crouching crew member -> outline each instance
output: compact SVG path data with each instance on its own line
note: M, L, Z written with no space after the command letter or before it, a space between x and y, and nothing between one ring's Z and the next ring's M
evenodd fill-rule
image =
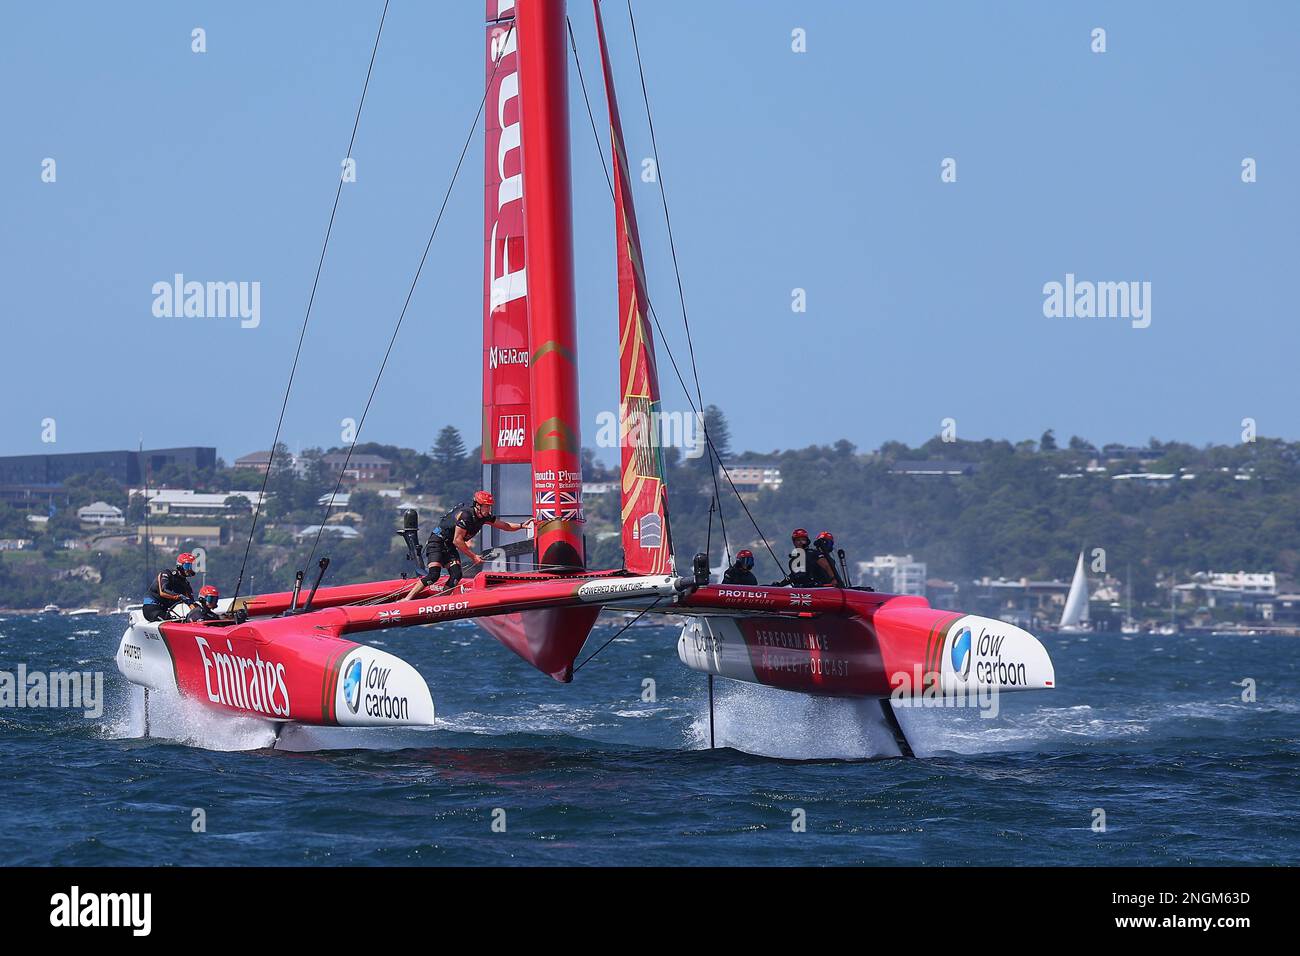
M818 586L830 586L844 588L848 586L835 560L834 551L834 536L828 531L822 531L814 542L814 550L809 553L812 560L812 569L817 582Z
M215 610L219 597L219 591L215 586L205 585L200 589L197 601L185 619L190 622L199 622L214 619L219 616Z
M754 562L754 555L750 549L742 549L737 553L735 561L730 565L724 573L722 583L736 585L757 585L757 580L753 572Z
M160 571L149 588L148 596L144 600L142 612L146 621L155 622L167 619L171 616L172 610L178 603L195 604L195 597L188 579L194 576L194 555L187 552L178 555L175 568Z
M471 542L486 524L504 531L522 531L528 523L518 524L497 518L493 513L494 499L490 492L481 490L475 493L470 504L461 504L445 514L430 535L425 550L428 571L422 579L426 585L433 585L438 581L444 566L448 569L447 587L454 587L463 577L460 553L464 554L474 565L482 564L483 557L474 551Z

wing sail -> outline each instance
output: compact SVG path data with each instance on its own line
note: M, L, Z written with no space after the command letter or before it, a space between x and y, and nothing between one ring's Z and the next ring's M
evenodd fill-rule
M619 315L621 489L622 537L625 567L637 574L667 574L674 569L669 523L665 464L660 438L660 394L652 331L647 317L648 300L638 228L630 186L630 178L616 96L598 0L593 0L609 113L613 164Z

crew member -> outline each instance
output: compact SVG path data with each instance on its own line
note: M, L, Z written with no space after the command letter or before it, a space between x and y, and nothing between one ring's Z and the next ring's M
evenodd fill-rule
M814 550L810 552L812 570L818 586L830 586L842 588L848 587L835 560L834 551L834 536L828 531L823 531L817 537L814 543Z
M814 554L811 550L811 539L809 534L804 528L797 528L791 533L792 546L788 561L789 575L781 584L802 588L817 586L817 580L813 570Z
M730 565L724 573L722 583L736 585L757 585L757 580L753 572L754 562L754 555L750 549L742 549L737 553L735 561Z
M482 563L484 557L474 551L471 542L480 532L484 524L505 531L521 531L527 526L497 518L493 513L494 499L490 492L480 490L475 493L470 504L461 504L445 514L430 535L425 550L428 571L422 579L427 586L437 582L445 565L448 570L448 587L455 587L463 576L460 556L462 552L475 566Z
M142 612L146 621L156 622L170 617L173 608L179 603L194 604L195 598L189 580L194 574L194 554L186 552L178 555L175 568L160 571L151 585L143 605Z
M205 585L200 589L197 601L185 619L190 622L196 622L214 619L218 616L215 610L216 605L219 599L219 591L214 585Z

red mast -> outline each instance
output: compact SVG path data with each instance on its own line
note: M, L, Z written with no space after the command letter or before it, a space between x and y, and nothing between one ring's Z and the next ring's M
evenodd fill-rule
M515 21L518 38L519 91L521 104L524 201L532 411L533 514L536 519L536 553L541 565L584 567L577 353L573 268L565 0L518 0Z
M483 486L496 494L498 515L516 522L532 516L531 426L533 421L531 401L528 280L526 265L518 33L514 25L515 0L487 0L486 68L488 85L484 111L485 153L484 303L482 460L484 464ZM484 530L484 550L520 541L526 536L489 528ZM531 548L521 543L509 549L512 563L527 552L531 566Z

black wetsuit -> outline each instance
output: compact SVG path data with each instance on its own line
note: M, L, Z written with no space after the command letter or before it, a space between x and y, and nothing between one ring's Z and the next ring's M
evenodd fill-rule
M757 579L751 570L742 567L737 564L733 564L726 569L723 576L722 583L726 584L741 585L757 585Z
M847 587L831 552L822 550L815 547L809 550L811 566L817 586Z
M425 548L426 563L435 563L449 567L449 576L453 583L460 578L460 554L455 545L455 534L458 527L464 530L466 539L471 539L479 534L483 526L497 520L493 513L480 517L475 514L472 505L462 504L448 512L442 517L438 525L430 535Z
M804 588L817 586L817 576L813 569L816 555L812 548L796 548L791 549L788 562L789 576L784 583L794 587Z
M200 622L217 618L218 616L214 611L210 609L200 600L191 610L186 617L186 622Z
M195 600L189 579L180 568L174 568L159 572L150 588L142 612L146 621L154 622L167 619L173 607L182 601L189 604L194 604ZM165 592L179 597L164 597Z

